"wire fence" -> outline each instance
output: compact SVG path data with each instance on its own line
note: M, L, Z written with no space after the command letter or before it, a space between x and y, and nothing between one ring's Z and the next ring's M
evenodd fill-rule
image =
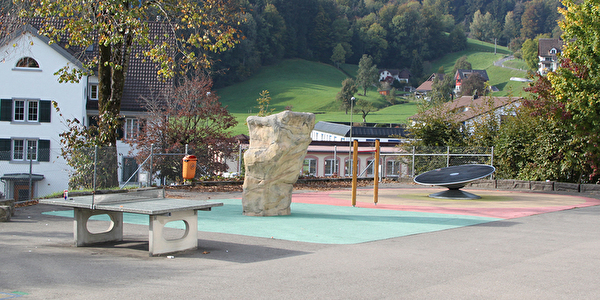
M130 186L168 185L172 183L162 176L166 166L168 170L181 174L181 161L188 151L187 146L183 152L167 153L161 149L150 149L149 153L141 160L132 155L130 149L118 149L114 147L79 148L71 153L66 159L61 156L61 149L30 149L21 153L15 153L14 149L10 151L0 151L0 199L6 198L24 201L54 194L58 197L63 190L95 190L111 188L123 188ZM411 147L403 147L398 151L381 153L380 170L382 178L412 178L421 173L434 169L463 164L483 164L494 165L494 148ZM366 156L359 170L360 177L372 177L374 160ZM243 170L242 161L243 150L239 150L238 157L232 160L233 169ZM202 166L197 166L197 177L203 175Z
M406 172L400 177L414 177L419 174L426 172L430 170L453 166L468 164L485 164L493 166L494 147L429 147L425 146L417 147L406 147L403 149L405 153L397 154L381 154L384 156L390 155L396 157L396 160L405 166Z

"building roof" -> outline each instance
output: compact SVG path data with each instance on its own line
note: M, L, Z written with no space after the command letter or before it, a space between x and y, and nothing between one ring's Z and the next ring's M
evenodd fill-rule
M461 123L474 118L478 116L508 105L519 101L523 98L505 97L479 97L475 99L473 96L464 96L457 98L452 101L444 103L441 109L444 112L448 114L454 114L452 117L453 120ZM416 114L408 119L417 120L421 117L421 114ZM438 111L434 112L430 110L425 112L425 114L432 113L438 113Z
M475 73L480 75L484 80L485 81L489 81L489 78L487 73L486 70L474 70L458 69L455 77L458 77L459 80L463 80L467 78L468 78L469 75Z
M433 73L429 78L418 87L417 87L416 91L419 92L428 92L432 90L433 83L436 77L437 78L440 80L440 81L444 79L444 75L446 74L440 73Z
M350 137L350 130L352 127L352 136L356 138L388 138L392 136L397 136L404 137L406 136L404 127L377 127L351 126L343 124L320 121L315 124L314 130L320 131L345 137Z
M562 40L560 39L539 39L538 44L538 56L547 57L552 57L554 58L558 55L556 54L561 52L564 44ZM555 53L551 53L553 48L557 51Z
M28 181L30 178L30 174L28 173L7 173L0 177L0 180L13 181ZM40 181L44 179L44 175L40 174L31 174L31 179L33 181Z
M173 79L162 80L158 78L157 73L158 65L145 58L143 52L150 50L150 44L145 46L134 47L131 54L125 82L121 105L121 111L145 111L144 98L160 96L159 92L173 85ZM56 43L50 44L53 49L65 57L80 68L83 68L83 63L91 57L97 55L98 51L96 45L92 51L74 46L66 47L66 39ZM28 19L27 24L18 28L15 32L11 33L7 38L13 38L24 31L30 32L47 43L49 39L38 34L38 29L42 27L44 20L39 18ZM156 38L158 43L164 35L160 34L163 30L160 23L154 22L149 22L150 31L150 35ZM87 99L86 109L90 110L98 110L98 101ZM57 26L61 25L60 20L55 20L52 25Z
M410 78L411 73L410 72L408 69L401 69L403 70L395 69L380 69L378 70L379 74L380 74L386 71L390 73L392 76L396 76L399 78L407 79Z

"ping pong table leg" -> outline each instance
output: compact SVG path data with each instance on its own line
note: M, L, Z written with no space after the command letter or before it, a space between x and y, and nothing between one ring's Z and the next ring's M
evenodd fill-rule
M197 237L198 235L198 219L196 210L189 210L185 211L178 211L170 213L166 215L149 215L149 254L150 256L192 249L197 249L198 243ZM181 238L173 240L166 240L163 234L164 228L167 223L182 220L186 225L185 232Z
M99 210L95 210L83 208L74 208L74 238L75 246L83 246L95 243L111 241L123 241L123 213L119 212ZM111 220L111 225L107 231L98 233L90 233L87 227L87 223L90 217L97 215L102 215L105 214L109 216Z

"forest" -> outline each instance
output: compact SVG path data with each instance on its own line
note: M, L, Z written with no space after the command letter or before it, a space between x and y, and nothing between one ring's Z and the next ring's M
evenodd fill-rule
M212 71L216 87L223 87L250 77L263 66L272 64L282 59L299 58L331 64L348 63L357 65L363 54L371 55L378 66L393 69L410 69L415 85L428 74L424 74L423 67L426 62L439 58L448 53L464 50L467 36L483 41L506 46L517 52L524 41L533 39L542 34L548 37L560 37L557 21L561 16L556 9L561 6L560 0L533 0L529 1L509 0L288 0L239 0L244 12L238 28L244 33L244 40L232 50L214 57L217 61Z

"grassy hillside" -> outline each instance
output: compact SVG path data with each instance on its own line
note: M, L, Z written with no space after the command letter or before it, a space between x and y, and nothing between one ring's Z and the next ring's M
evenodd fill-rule
M238 125L233 130L234 134L248 133L245 121L249 115L256 115L258 111L256 99L263 90L268 90L272 98L270 107L275 109L275 113L283 111L288 106L294 111L315 113L317 121L331 121L348 122L352 119L355 123L362 121L361 116L356 114L352 115L341 111L335 97L341 88L341 83L348 75L355 76L358 67L354 65L342 65L340 70L330 65L297 59L283 61L275 65L265 67L257 74L248 80L222 89L217 91L223 105L227 105L229 110L238 120ZM497 47L494 55L494 45L473 40L469 40L469 46L467 50L449 54L438 60L431 63L429 73L436 72L442 65L446 73L450 73L456 60L466 54L474 69L486 69L490 78L490 84L500 89L495 96L524 96L522 89L527 83L510 81L510 77L527 77L526 72L494 66L494 62L511 53L506 47ZM377 92L374 87L367 91L367 96L357 95L357 98L366 99L378 107L383 107L379 111L371 112L367 117L367 122L382 123L407 123L407 118L417 113L417 106L415 102L385 107L385 101Z
M490 79L489 84L497 87L500 91L493 94L495 96L513 96L517 97L526 95L522 88L527 87L527 83L514 81L510 81L510 77L517 77L528 78L527 71L515 70L494 66L494 62L503 58L511 54L507 47L497 46L495 55L494 50L494 45L476 40L468 39L468 49L458 52L449 54L438 60L431 62L430 73L436 72L442 66L446 74L450 74L453 70L454 64L458 58L466 55L473 68L486 70ZM514 67L522 66L517 59L513 61L509 61L504 65Z
M234 134L247 133L247 128L244 124L246 119L250 115L256 115L258 111L256 99L260 97L261 91L268 90L272 98L269 109L273 108L275 113L283 111L286 107L291 106L293 111L315 113L318 121L333 121L350 122L352 115L340 110L340 105L334 100L341 87L341 83L347 76L341 71L330 65L297 59L281 61L281 63L263 68L259 73L246 81L221 89L217 91L221 101L238 120L238 126L233 130ZM370 114L366 119L370 122L380 122L390 123L405 122L406 118L396 117L392 114L385 114L379 112ZM366 96L356 96L372 102L377 106L382 106L384 101L374 88L368 91ZM357 66L347 65L343 69L350 74L356 73ZM405 115L410 116L416 113L416 109L405 109ZM360 121L360 116L353 115L353 121Z

